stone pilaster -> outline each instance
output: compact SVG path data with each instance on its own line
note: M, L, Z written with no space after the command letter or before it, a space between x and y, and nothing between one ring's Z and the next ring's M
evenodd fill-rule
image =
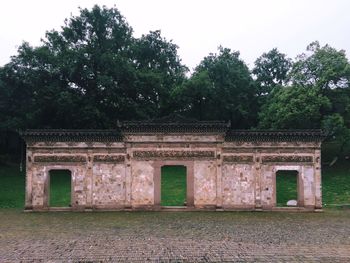
M25 209L32 209L33 206L32 201L32 183L33 172L32 168L33 158L32 151L28 148L27 147L26 156L26 181L25 192L26 190L25 197Z
M261 164L262 160L261 155L259 151L255 151L254 155L253 159L254 158L253 172L255 180L255 207L256 209L260 209L262 208L261 197Z
M216 165L217 170L216 173L216 207L221 210L223 202L222 191L222 151L222 147L217 147L217 151L216 152L217 156Z
M86 192L86 208L88 209L92 209L93 205L93 194L94 182L93 163L93 150L89 149L88 151L87 160L87 166L85 182L85 186L84 188Z
M131 208L132 204L131 203L132 181L132 168L131 164L132 154L132 144L130 143L129 142L126 146L126 153L125 166L126 164L125 171L125 207Z
M316 150L315 151L315 193L315 208L317 209L321 209L322 207L322 191L321 172L321 151L322 150L318 149Z

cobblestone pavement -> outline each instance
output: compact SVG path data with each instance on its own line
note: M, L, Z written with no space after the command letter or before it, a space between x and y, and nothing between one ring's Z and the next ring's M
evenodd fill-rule
M350 262L350 210L328 210L323 213L318 213L216 212L119 212L97 213L23 213L17 210L3 209L0 212L0 262L164 262Z

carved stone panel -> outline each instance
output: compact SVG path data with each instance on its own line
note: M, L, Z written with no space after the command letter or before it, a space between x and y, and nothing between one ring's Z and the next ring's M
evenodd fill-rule
M184 159L210 159L215 157L215 152L213 151L134 151L133 153L133 157L137 159L177 159L175 160Z
M275 156L263 156L262 158L262 162L265 163L269 163L280 162L289 163L293 162L293 163L297 162L298 163L308 163L313 162L313 157L311 156L281 156L277 155Z
M229 156L224 156L223 159L224 162L235 163L248 163L253 162L253 156L243 155L231 155Z
M95 155L93 159L94 162L112 163L123 163L125 160L125 156L121 155Z
M53 162L61 163L62 162L86 162L86 157L81 155L40 155L34 157L34 162L46 163L48 162L52 163Z

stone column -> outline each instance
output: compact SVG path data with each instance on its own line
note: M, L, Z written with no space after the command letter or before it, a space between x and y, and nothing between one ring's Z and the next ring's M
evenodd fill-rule
M32 166L33 158L32 151L27 148L26 153L26 183L25 192L26 190L25 199L25 210L30 210L33 208L32 199L32 179L33 175Z
M125 208L131 208L132 204L131 205L131 200L132 180L132 165L131 167L132 159L132 148L131 150L132 145L129 143L124 147L126 147L126 151L125 166L126 164L125 171Z
M262 209L261 198L261 155L259 151L256 151L254 154L253 158L254 158L253 172L255 180L255 209Z
M222 194L222 147L217 147L217 151L216 169L217 167L216 176L216 208L221 210L223 201Z
M93 169L93 150L89 149L88 151L87 160L87 169L86 173L85 184L86 200L86 207L84 208L91 209L92 209L93 205L93 186L94 182Z

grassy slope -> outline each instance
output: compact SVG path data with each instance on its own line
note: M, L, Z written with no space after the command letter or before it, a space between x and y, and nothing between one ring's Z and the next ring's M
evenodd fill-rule
M25 191L25 172L19 172L19 165L13 166L0 166L0 208L24 207Z
M348 161L347 163L343 162L344 163L337 163L332 167L323 167L322 176L322 184L323 204L327 205L332 204L350 204L350 162Z
M333 167L324 166L322 171L323 189L323 204L350 204L350 163L348 160L347 163L341 163L337 162ZM25 183L25 177L24 172L20 173L18 166L0 166L0 208L12 207L21 208L24 206ZM184 168L176 169L173 167L165 167L163 172L162 181L162 205L183 205L186 198L186 186ZM52 202L55 198L56 202L50 204L55 206L66 205L70 202L66 199L70 197L69 192L67 195L67 189L71 189L69 185L70 179L58 178L51 180L54 185L58 187L56 190L56 196L62 196L67 198L64 199L56 198L54 189L51 190L51 196ZM287 180L286 188L294 188L294 186Z

